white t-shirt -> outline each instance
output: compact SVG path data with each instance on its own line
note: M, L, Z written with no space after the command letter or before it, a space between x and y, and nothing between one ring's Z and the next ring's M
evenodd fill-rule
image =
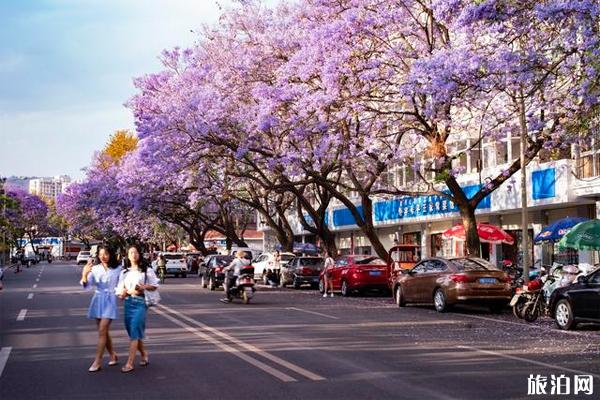
M145 273L138 269L136 270L131 269L129 270L125 269L121 272L117 286L115 290L117 294L120 294L125 288L128 292L130 290L134 290L137 285L149 285L157 287L159 286L159 281L154 271L149 267Z

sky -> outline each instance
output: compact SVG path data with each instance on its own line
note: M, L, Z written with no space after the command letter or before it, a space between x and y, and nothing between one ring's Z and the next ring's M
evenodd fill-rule
M0 176L51 176L67 174L77 179L85 177L81 169L90 164L94 151L101 150L111 134L118 129L134 129L132 113L122 105L135 93L131 78L160 70L159 54L164 49L176 46L188 47L198 38L196 33L202 25L216 23L222 7L230 7L230 0L170 0L0 0Z

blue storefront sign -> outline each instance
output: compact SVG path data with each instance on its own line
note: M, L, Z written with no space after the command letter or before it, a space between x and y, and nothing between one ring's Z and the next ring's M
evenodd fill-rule
M347 208L338 209L333 211L333 225L337 227L344 226L352 225L356 225L356 221L351 211ZM364 220L364 215L362 206L356 206L357 210L360 215Z
M403 197L385 201L377 202L374 205L374 222L381 222L440 215L459 212L458 208L453 202L446 198L438 195L426 195L428 196L410 197ZM468 198L472 198L480 189L481 185L473 185L462 188ZM489 209L491 206L491 199L489 194L478 204L477 209Z
M411 218L434 216L459 212L458 207L452 202L446 198L438 195L426 195L428 196L411 197L407 196L384 201L374 202L373 207L374 216L373 217L375 223L381 222L394 221ZM333 211L333 226L338 227L356 225L356 221L349 208L342 208ZM472 198L480 189L481 185L473 185L462 188L469 199ZM477 209L487 209L491 208L491 199L489 194L478 205ZM357 210L364 219L364 215L362 206L357 206Z

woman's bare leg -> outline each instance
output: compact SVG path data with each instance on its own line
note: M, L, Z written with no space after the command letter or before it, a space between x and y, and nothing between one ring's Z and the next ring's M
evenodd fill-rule
M138 340L138 349L143 360L147 360L147 353L144 345L142 340Z
M127 369L132 368L133 368L135 360L136 353L138 348L138 344L139 340L131 340L130 343L129 348L128 359L126 365L123 367Z

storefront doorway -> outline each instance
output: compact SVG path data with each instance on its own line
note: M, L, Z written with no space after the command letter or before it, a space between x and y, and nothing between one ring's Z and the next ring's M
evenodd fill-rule
M510 245L503 243L501 247L502 251L501 255L501 260L510 260L513 264L518 265L522 265L522 254L521 250L522 236L522 230L504 230L514 238L514 244ZM534 245L533 242L533 229L528 229L528 248L527 255L530 267L533 264Z

